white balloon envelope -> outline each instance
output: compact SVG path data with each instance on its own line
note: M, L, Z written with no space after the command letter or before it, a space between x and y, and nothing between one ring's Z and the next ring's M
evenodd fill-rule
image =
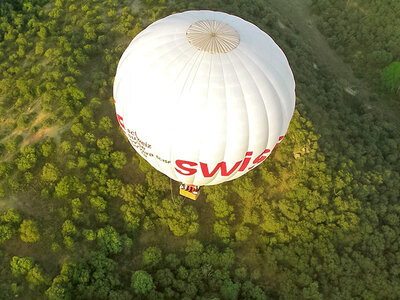
M254 25L238 17L221 12L207 11L188 11L169 16L153 23L134 38L120 59L114 83L114 97L117 117L122 129L136 151L156 169L175 180L194 185L213 185L240 177L264 161L286 133L295 107L295 84L293 75L284 53L267 34Z

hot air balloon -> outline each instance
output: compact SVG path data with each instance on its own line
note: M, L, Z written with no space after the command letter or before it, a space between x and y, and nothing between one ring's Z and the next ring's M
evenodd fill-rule
M281 141L287 130L295 107L295 81L288 62L283 52L271 37L254 25L238 17L221 12L202 10L174 14L154 22L133 39L119 61L113 87L113 94L118 122L134 149L156 169L174 180L181 182L181 194L196 200L200 186L217 184L240 177L263 162Z

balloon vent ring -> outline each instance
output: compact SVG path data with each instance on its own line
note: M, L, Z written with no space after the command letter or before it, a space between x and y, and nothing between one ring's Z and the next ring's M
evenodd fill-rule
M232 51L239 45L240 41L240 37L237 31L229 25L215 20L201 20L190 25L186 32L187 38L190 44L199 50L211 53L212 54L226 53Z

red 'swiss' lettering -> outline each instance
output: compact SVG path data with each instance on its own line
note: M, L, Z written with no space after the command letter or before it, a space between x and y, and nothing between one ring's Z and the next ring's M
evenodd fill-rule
M202 173L205 178L213 177L220 169L220 176L229 176L233 174L237 169L241 172L252 169L262 163L266 159L268 155L271 151L270 149L266 149L251 162L252 157L253 153L252 151L247 152L244 159L235 163L233 167L229 170L227 170L227 166L225 161L220 162L211 170L207 163L200 162L199 164ZM188 176L195 174L197 170L198 163L190 161L180 160L175 161L176 166L175 170L179 173L183 175ZM275 149L280 143L284 136L280 136L274 148Z
M254 159L253 164L259 164L263 162L267 157L268 156L263 155L268 153L272 151L269 149L265 149L263 153L261 153L258 157Z
M221 176L228 176L230 175L238 168L242 161L240 161L236 162L232 169L227 172L226 162L223 161L223 162L218 163L216 167L210 172L212 173L209 172L208 165L205 163L200 162L201 169L204 177L209 178L207 177L211 177L215 175L220 168L221 172Z
M174 169L179 173L183 175L189 176L195 174L197 171L197 169L189 168L197 166L197 163L189 161L181 160L176 160L175 163L177 167L177 168ZM186 165L190 166L188 167L184 166ZM183 170L180 170L181 168ZM178 169L179 167L180 169Z
M123 119L118 113L117 115L117 119L120 125L123 130L124 131L125 131L125 127L124 124Z
M267 157L268 156L264 155L268 153L272 151L269 149L265 149L259 156L254 159L253 164L248 170L251 170L252 169L264 161Z
M243 162L239 170L240 171L244 171L248 165L251 159L251 157L253 153L254 152L247 152L244 160L243 161Z
M284 136L280 136L278 140L278 144L277 142L275 146L274 146L273 150L279 145Z

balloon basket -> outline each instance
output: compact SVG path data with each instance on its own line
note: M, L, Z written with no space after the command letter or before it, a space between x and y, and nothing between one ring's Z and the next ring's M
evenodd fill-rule
M181 195L188 198L192 200L197 200L198 197L200 193L198 187L196 192L193 188L193 191L191 191L187 189L186 190L184 185L181 185L180 188L180 195Z

